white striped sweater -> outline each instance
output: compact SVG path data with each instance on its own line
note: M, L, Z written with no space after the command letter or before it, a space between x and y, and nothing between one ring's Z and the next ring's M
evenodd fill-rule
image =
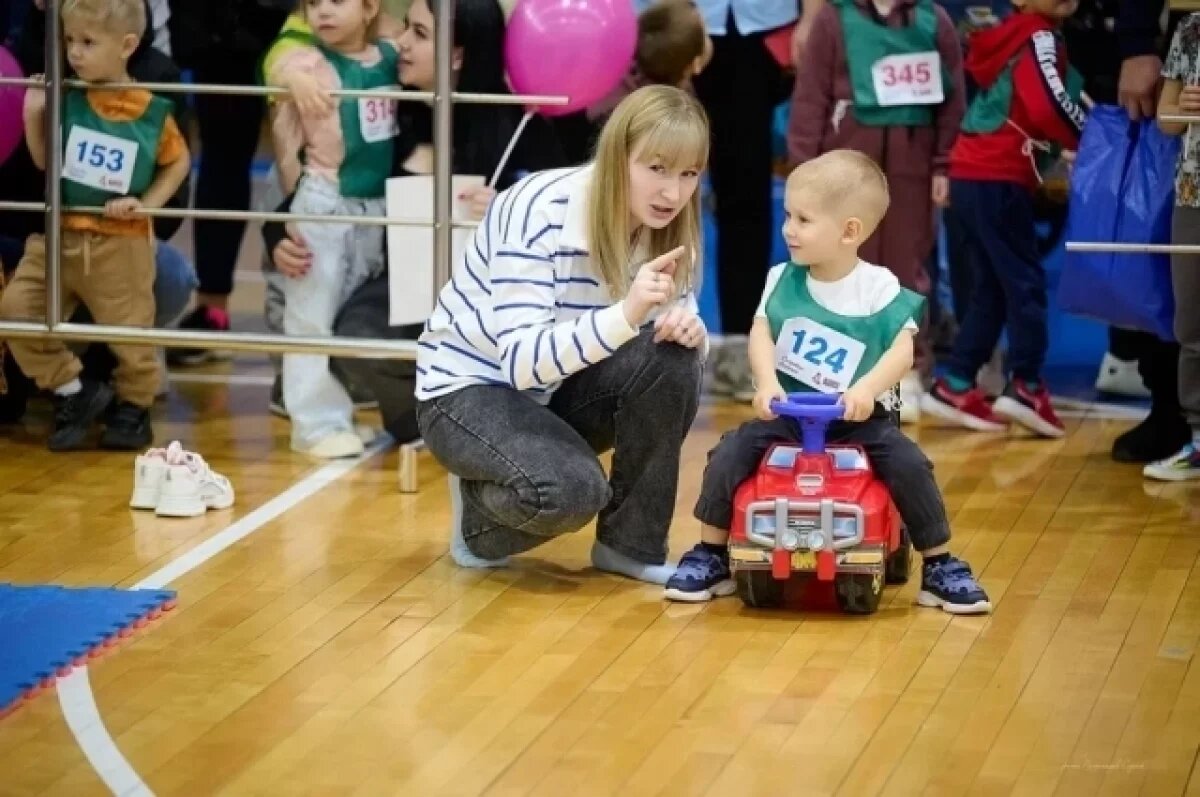
M536 172L495 197L443 290L419 340L416 398L422 402L473 385L502 385L526 392L543 404L566 377L615 353L616 349L638 335L590 262L586 240L587 198L592 166ZM695 311L694 296L683 299Z

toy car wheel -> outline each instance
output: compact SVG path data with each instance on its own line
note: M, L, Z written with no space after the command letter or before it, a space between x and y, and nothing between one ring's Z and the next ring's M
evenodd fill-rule
M907 583L910 573L912 553L912 547L906 526L902 527L900 545L886 560L885 578L887 585L897 585Z
M883 590L883 578L881 573L870 574L852 573L843 573L835 577L834 585L837 602L842 611L851 614L872 614L877 610Z
M786 581L776 580L770 571L762 570L740 570L735 573L737 593L745 605L754 608L776 608L783 604Z

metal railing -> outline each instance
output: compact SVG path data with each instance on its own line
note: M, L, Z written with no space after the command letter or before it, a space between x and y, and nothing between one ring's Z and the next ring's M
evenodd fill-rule
M62 213L101 214L102 207L63 207L61 193L63 88L89 88L87 82L64 79L60 0L46 0L46 79L0 78L0 86L21 86L46 89L46 202L0 202L0 211L45 213L46 276L46 323L0 321L0 337L85 341L278 353L313 353L347 357L416 359L416 342L358 338L315 337L135 328L65 322L62 318L61 227ZM452 229L477 226L475 222L455 222L452 218L452 132L454 103L537 106L566 104L566 97L453 92L452 52L455 2L436 4L435 91L373 90L336 90L332 96L351 98L371 97L433 104L434 190L434 222L411 218L357 217L351 223L379 226L431 226L434 239L434 294L450 279ZM341 221L341 217L269 212L160 208L140 211L143 217L243 221L320 223ZM158 93L173 93L275 96L288 94L278 87L160 83L112 83L103 87L112 90L136 88ZM416 456L424 447L421 441L400 446L400 490L417 491Z

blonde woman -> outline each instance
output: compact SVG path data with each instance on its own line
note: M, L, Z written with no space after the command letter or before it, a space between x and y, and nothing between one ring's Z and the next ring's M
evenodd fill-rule
M673 87L653 86L634 92L617 107L600 134L595 162L581 168L539 172L496 196L421 336L417 370L418 422L427 445L450 473L454 518L450 554L463 567L504 566L508 557L580 528L599 515L592 561L597 568L654 583L665 583L673 569L664 565L676 494L680 448L696 412L707 333L697 314L692 273L701 237L698 183L708 155L709 132L704 111L690 95ZM607 478L596 454L613 449L612 476Z

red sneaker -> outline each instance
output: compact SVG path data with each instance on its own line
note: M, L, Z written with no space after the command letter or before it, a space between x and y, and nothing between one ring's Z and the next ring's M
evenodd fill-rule
M924 412L976 431L992 432L1006 430L1007 422L996 414L988 401L985 393L978 387L956 392L942 379L937 379L931 390L922 397L921 407Z
M1065 433L1064 426L1053 410L1050 395L1044 384L1039 382L1034 390L1029 389L1023 380L1015 379L1009 383L1004 392L995 402L994 410L997 415L1006 418L1027 428L1042 436L1050 438L1061 438Z

